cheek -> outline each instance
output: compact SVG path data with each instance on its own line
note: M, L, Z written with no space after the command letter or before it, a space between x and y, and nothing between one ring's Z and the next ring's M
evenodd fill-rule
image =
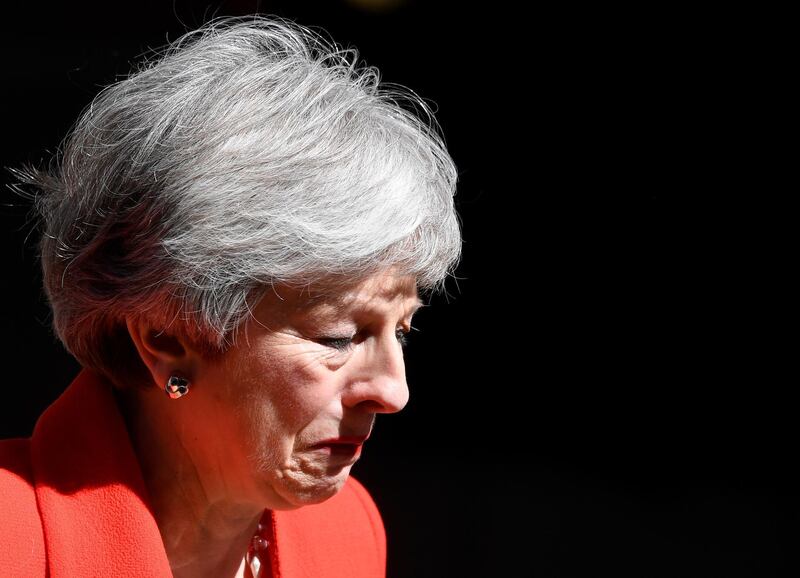
M283 422L289 425L293 433L297 433L311 424L321 419L327 419L335 417L337 413L336 406L338 388L334 376L326 375L326 370L316 371L310 371L306 369L296 371L281 380L282 387L272 401Z
M337 408L339 375L324 366L299 355L290 356L287 351L283 359L267 358L241 360L236 372L240 383L245 384L243 388L246 392L245 412L251 433L263 439L268 438L274 443L290 443L299 432L318 421L335 419L342 414Z

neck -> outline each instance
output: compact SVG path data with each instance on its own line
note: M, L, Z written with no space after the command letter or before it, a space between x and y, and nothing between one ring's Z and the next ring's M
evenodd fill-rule
M162 409L167 406L145 393L124 391L117 393L117 399L128 429L134 451L138 459L150 500L150 505L161 534L167 556L175 577L234 576L241 572L243 559L265 508L254 503L238 500L226 492L223 477L201 471L183 445L174 416L164 415Z

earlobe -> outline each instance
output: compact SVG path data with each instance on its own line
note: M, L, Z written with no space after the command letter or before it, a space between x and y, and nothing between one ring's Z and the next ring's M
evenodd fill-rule
M174 375L190 376L193 368L191 351L179 337L156 330L144 320L128 318L126 323L130 337L138 353L140 358L152 377L154 383L163 390L165 386Z

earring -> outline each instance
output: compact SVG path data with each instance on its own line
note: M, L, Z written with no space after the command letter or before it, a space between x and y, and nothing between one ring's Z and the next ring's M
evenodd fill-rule
M189 390L190 383L188 379L173 375L169 379L164 389L171 399L177 399L187 394Z

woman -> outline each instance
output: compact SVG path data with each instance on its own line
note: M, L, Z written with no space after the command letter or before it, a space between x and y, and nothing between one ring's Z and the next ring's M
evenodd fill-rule
M303 27L273 19L255 18L245 21L223 21L180 39L156 61L99 94L77 123L51 171L20 170L21 187L33 187L43 223L41 254L45 285L59 338L85 369L37 423L32 438L0 442L0 492L5 522L0 538L0 573L4 576L176 576L373 577L385 574L385 537L379 513L366 490L348 475L372 430L376 414L398 412L407 402L402 346L423 292L440 290L460 255L460 232L453 204L456 172L426 105L409 91L380 87L376 70L358 67L354 51L342 51Z

